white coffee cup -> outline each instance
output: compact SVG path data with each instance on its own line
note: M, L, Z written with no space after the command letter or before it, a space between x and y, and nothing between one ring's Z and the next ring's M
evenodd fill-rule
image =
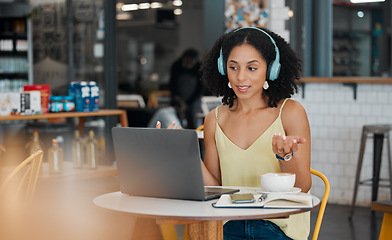
M296 177L294 173L288 173L281 172L277 173L269 173L261 174L260 179L261 186L263 191L272 192L289 192L294 186Z

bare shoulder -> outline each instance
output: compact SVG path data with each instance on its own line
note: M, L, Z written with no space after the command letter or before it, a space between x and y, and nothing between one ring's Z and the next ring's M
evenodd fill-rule
M306 112L304 107L297 101L290 99L288 99L283 107L282 112L283 117L289 117L290 115L294 117L298 117L302 115L306 116Z
M205 116L204 121L204 132L208 134L209 133L215 132L215 125L217 121L217 117L216 112L217 111L221 112L220 111L222 107L222 105L221 105L218 107L213 109Z
M204 122L204 128L205 128L211 125L212 124L214 124L216 120L216 110L215 108L209 112L205 117Z
M281 116L283 125L285 129L288 134L303 135L298 133L298 131L302 132L304 131L308 132L310 127L306 112L304 107L298 102L294 100L288 99L282 110Z
M229 112L230 112L228 105L222 105L224 104L220 105L216 108L212 109L207 115L205 119L206 122L206 120L209 121L211 119L213 119L214 124L216 119L220 119L224 118L227 114ZM217 110L217 114L216 112Z

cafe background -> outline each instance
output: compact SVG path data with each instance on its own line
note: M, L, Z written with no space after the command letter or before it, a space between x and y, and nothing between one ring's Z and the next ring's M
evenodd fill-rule
M11 72L0 72L0 91L17 90L22 84L51 84L51 94L64 95L68 84L72 81L96 81L100 87L100 108L117 108L116 95L121 94L140 94L147 102L151 91L168 90L169 72L171 65L185 49L191 47L198 50L202 58L219 35L232 28L254 25L267 27L284 37L304 61L304 80L294 98L303 104L307 111L312 131L312 167L322 172L330 179L332 190L329 203L349 204L352 197L362 126L366 124L391 123L392 85L376 79L391 79L391 1L373 4L354 4L349 1L273 0L213 0L156 1L156 8L152 8L154 2L148 1L149 5L142 5L143 1L115 1L71 0L43 1L0 0L1 39L21 40L27 42L28 47L15 52L0 49L0 63L8 62L15 57L26 64L24 69ZM72 122L61 123L39 124L32 122L1 122L0 127L0 142L6 145L10 152L15 152L23 146L34 128L39 128L50 138L54 135L63 135L67 143L72 137ZM98 135L105 136L110 145L110 128L116 124L111 117L104 120L94 119L87 123L87 127L96 130ZM128 108L129 126L143 125L156 110ZM370 141L367 145L362 176L372 176L372 146ZM359 188L358 205L370 205L370 187ZM387 177L386 153L383 153L382 177ZM389 189L380 189L379 199L389 198ZM313 190L316 195L322 192L322 186L316 183ZM346 79L368 79L364 82L352 81ZM107 158L105 164L111 164L113 160Z

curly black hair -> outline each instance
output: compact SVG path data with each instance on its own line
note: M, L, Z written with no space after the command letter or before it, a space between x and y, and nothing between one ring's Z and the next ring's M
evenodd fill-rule
M223 96L222 103L230 106L228 107L233 107L233 101L236 97L234 91L228 87L228 79L227 75L221 75L218 70L217 58L219 58L221 49L225 65L228 57L234 47L244 44L249 44L259 51L269 67L271 62L275 60L276 56L275 48L270 38L264 32L251 28L243 28L232 31L221 36L217 39L213 46L207 54L201 66L202 77L202 81L212 95L219 96ZM277 105L282 99L289 98L298 91L297 82L300 78L302 67L302 62L284 39L278 35L265 29L260 28L271 36L274 40L280 52L280 61L281 67L279 75L277 79L273 81L267 79L270 87L262 92L268 97L268 107L277 107Z

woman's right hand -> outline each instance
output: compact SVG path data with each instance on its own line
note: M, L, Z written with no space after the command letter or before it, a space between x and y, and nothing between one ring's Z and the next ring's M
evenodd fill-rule
M173 121L173 122L169 124L168 129L173 129L176 123ZM159 129L161 128L161 122L159 121L157 121L156 128ZM181 129L181 126L178 126L174 129Z

